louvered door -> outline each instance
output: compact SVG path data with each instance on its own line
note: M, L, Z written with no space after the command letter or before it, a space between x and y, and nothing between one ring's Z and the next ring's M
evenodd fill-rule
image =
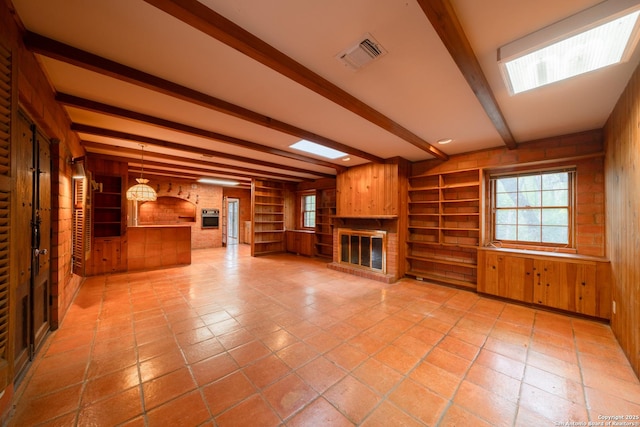
M15 97L12 90L12 53L0 43L0 380L0 390L4 390L9 380L8 375L11 355L9 353L10 344L9 339L10 311L11 267L11 185L10 150L11 118L12 104Z

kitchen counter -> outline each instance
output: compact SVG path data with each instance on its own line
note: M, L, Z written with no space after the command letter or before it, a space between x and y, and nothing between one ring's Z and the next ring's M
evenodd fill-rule
M191 227L187 225L146 225L142 226L128 227L128 271L157 269L191 264Z

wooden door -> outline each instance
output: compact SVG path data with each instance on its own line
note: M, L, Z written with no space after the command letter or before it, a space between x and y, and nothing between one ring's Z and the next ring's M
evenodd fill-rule
M51 169L50 146L48 141L25 116L19 114L18 125L18 142L16 146L16 185L17 199L15 204L16 214L13 218L12 231L16 233L18 240L16 246L18 284L14 294L15 307L14 312L15 331L14 372L16 377L21 376L50 329L50 252L51 230Z
M50 318L50 259L51 237L51 166L50 145L48 139L39 132L36 132L34 144L35 152L36 170L34 174L34 217L33 226L34 230L32 268L33 275L32 298L33 341L35 349L39 347L50 328L49 322Z
M31 300L31 282L32 278L31 265L32 246L31 237L31 223L33 207L33 173L35 169L33 151L33 130L31 122L20 114L17 121L17 141L14 145L16 170L16 191L14 195L14 215L12 215L12 232L16 241L14 254L18 278L13 300L14 304L13 321L15 326L14 341L14 372L16 377L20 375L31 357L31 318L30 314Z

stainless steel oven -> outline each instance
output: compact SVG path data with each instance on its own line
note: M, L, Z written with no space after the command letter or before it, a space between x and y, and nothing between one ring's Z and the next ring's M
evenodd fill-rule
M219 229L219 209L202 209L201 212L202 223L201 224L201 228L205 229L206 228Z

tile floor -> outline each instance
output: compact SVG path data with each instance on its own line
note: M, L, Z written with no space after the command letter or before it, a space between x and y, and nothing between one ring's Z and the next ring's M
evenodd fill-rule
M286 255L250 258L248 247L194 251L191 267L88 278L59 329L51 335L16 393L15 411L9 425L152 426L418 426L423 425L490 426L551 426L569 421L589 423L604 415L640 415L640 385L607 325L482 298L473 293L406 279L390 286L327 269L322 261Z

